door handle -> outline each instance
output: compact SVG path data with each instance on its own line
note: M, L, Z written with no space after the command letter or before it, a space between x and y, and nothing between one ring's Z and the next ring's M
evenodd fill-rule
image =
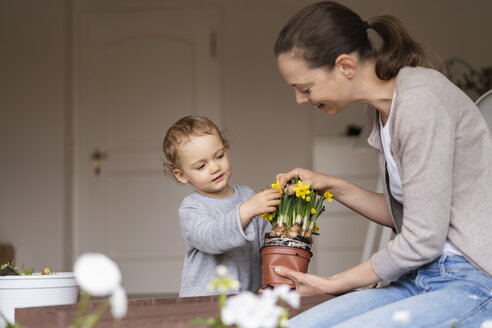
M93 171L96 176L99 176L101 173L102 164L102 160L106 159L107 158L107 154L106 153L101 151L97 148L96 149L91 155L91 159L93 163Z

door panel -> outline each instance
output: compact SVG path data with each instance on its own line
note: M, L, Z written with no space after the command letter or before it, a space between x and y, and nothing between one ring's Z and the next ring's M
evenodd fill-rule
M80 0L75 7L74 92L75 163L74 238L75 257L87 251L104 252L119 264L123 277L123 283L129 294L160 293L175 293L179 290L184 248L179 226L177 211L182 199L192 190L163 175L162 168L162 140L165 132L171 124L184 115L198 114L207 116L220 125L221 120L218 59L210 48L210 38L218 29L219 16L215 9L201 8L177 8L150 10L144 8L119 10L119 2L114 2L115 9L83 10Z

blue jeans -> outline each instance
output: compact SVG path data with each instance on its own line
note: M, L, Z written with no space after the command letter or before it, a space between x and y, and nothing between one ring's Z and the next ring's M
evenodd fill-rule
M371 327L378 328L387 327L440 327L451 328L454 323L456 328L475 327L480 327L481 323L487 320L492 320L492 280L468 262L463 256L441 256L434 261L418 269L407 274L386 287L356 291L345 294L330 300L306 311L289 320L289 328L328 327L344 328ZM409 314L409 320L404 324L393 321L393 314L398 311L404 311Z

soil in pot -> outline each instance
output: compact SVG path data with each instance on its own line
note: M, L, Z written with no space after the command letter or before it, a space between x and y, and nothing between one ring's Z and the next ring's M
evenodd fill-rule
M311 252L312 241L308 238L298 235L294 238L290 238L267 234L265 234L264 246L285 246L299 248Z
M10 266L6 266L6 267L0 270L0 276L6 276L19 275L19 273Z

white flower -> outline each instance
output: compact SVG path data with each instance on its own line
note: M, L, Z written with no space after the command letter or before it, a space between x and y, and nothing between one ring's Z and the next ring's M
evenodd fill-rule
M492 320L487 320L483 322L482 323L480 327L481 328L492 328Z
M228 298L224 307L221 312L221 318L224 323L228 325L236 324L242 328L274 328L278 326L279 318L284 310L282 307L278 306L267 297L259 297L252 293L246 291L239 294Z
M240 285L239 281L235 280L236 279L231 279L229 285L229 290L239 290L240 286Z
M207 290L212 291L210 292L217 291L220 293L225 293L228 291L239 290L240 286L239 281L228 275L228 271L226 267L222 265L218 265L216 268L216 272L217 276L213 278L211 282L207 286Z
M393 322L400 325L404 325L408 323L410 319L410 311L400 310L394 313L392 318Z
M223 265L218 265L216 268L216 272L217 276L222 277L226 276L228 272L226 267Z
M125 289L123 287L119 286L114 291L111 295L109 299L109 301L111 305L111 311L114 318L119 319L123 318L126 315L127 311L127 297Z
M121 281L121 274L117 265L108 257L99 253L85 253L79 257L75 263L74 268L75 278L81 289L93 296L106 296L113 293L120 285Z
M280 299L284 301L289 305L294 308L298 308L300 304L300 296L296 291L292 290L290 286L286 285L275 286L273 289L265 289L262 294L262 297L269 298L275 303Z

